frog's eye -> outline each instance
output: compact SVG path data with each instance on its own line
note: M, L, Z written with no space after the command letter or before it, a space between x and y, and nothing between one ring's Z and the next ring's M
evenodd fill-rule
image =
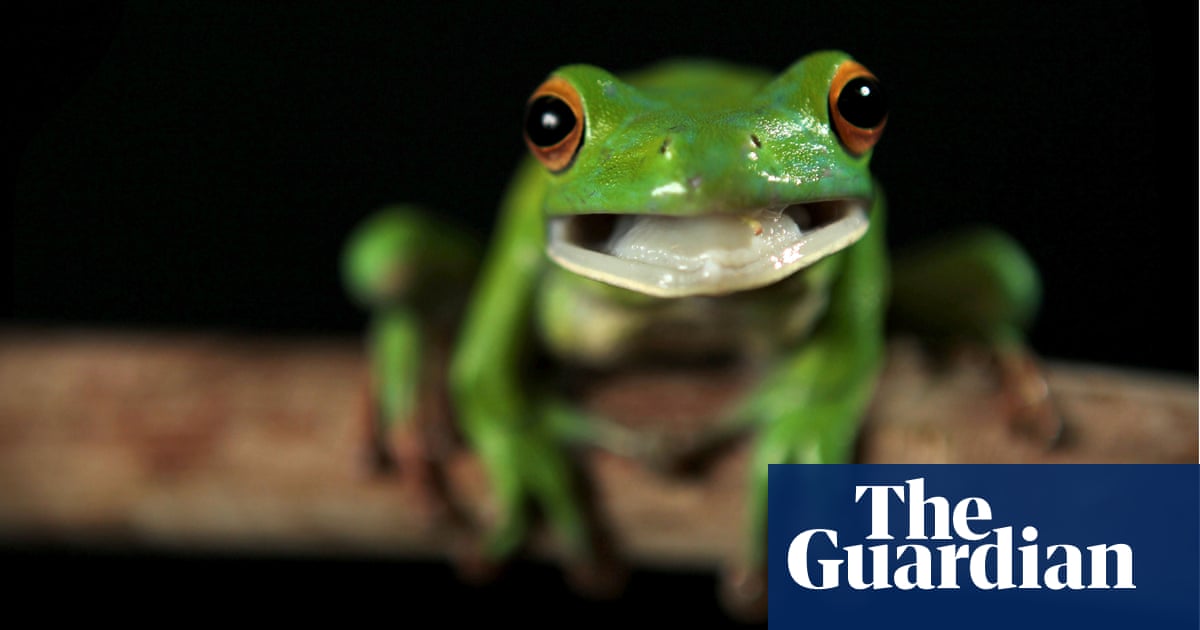
M837 70L833 79L829 95L829 105L830 117L838 136L848 151L855 155L861 155L874 146L882 132L887 120L887 104L885 92L875 76L863 66L853 61L845 61Z
M540 86L529 99L526 108L524 127L525 141L531 152L551 171L560 172L569 167L582 144L584 123L582 100L577 91L565 80L559 77L552 77Z

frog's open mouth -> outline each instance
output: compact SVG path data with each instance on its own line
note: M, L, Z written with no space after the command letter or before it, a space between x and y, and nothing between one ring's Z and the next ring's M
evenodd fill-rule
M839 199L790 205L784 208L685 216L642 214L583 214L551 218L548 227L547 255L563 267L588 278L658 297L680 297L696 295L720 295L764 286L778 281L858 241L869 226L864 199Z

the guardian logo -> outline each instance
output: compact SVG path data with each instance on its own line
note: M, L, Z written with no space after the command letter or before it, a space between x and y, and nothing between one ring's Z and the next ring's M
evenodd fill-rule
M898 485L856 485L847 502L870 511L870 526L867 532L841 532L823 527L804 530L794 536L787 548L787 569L792 581L804 589L819 590L837 589L844 584L855 590L935 590L971 587L982 590L1029 589L1063 590L1134 589L1134 548L1121 542L1088 545L1084 549L1071 544L1042 544L1036 524L995 525L990 503L981 497L967 497L953 503L943 496L926 496L925 477L910 479ZM889 524L890 510L907 509L907 527L900 542ZM839 545L856 537L880 543Z

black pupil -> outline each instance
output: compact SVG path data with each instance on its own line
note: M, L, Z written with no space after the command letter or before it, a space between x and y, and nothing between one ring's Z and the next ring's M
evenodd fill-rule
M883 121L887 113L887 106L886 97L882 88L878 82L869 78L860 77L851 80L845 84L837 101L837 108L844 119L857 127L869 129L875 127Z
M556 145L569 135L576 124L576 117L567 104L562 100L553 96L541 96L531 102L526 112L525 131L530 141L535 145L541 147L550 147Z

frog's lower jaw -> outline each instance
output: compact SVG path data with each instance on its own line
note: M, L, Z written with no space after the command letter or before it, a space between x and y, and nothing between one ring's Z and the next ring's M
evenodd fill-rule
M868 226L867 199L841 199L790 205L783 209L682 216L635 214L584 214L550 218L548 226L547 253L557 264L581 276L645 294L663 298L727 294L773 284L856 242L866 233Z

